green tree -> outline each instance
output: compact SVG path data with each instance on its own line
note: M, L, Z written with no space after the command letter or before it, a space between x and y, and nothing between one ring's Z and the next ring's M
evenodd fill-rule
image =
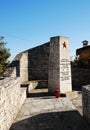
M6 43L7 42L2 41L4 40L4 37L0 36L0 76L2 76L4 72L9 65L9 63L8 59L10 56L10 49L8 49L5 47Z

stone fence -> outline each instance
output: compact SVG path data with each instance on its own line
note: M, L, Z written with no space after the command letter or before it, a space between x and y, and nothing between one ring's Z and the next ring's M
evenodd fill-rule
M21 107L23 103L26 98L26 88L21 88L20 85L20 78L7 78L0 80L0 130L9 130L10 127L16 117L17 114Z
M72 84L73 88L78 89L79 89L83 86L88 85L86 84L90 84L90 69L78 68L73 68L71 69L72 73Z
M83 116L86 118L84 119L88 119L87 120L90 124L90 85L85 85L87 86L83 86L82 89L82 96L83 110Z

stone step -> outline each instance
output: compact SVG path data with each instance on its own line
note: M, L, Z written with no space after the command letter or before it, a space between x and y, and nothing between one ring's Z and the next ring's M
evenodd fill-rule
M39 80L38 83L38 87L37 85L36 89L41 89L48 88L48 80Z
M28 93L29 93L34 89L41 89L48 88L48 81L46 80L32 80L34 81L29 81L21 83L21 87L26 87L28 89Z

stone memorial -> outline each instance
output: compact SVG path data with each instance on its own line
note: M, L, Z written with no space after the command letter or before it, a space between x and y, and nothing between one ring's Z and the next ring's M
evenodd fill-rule
M48 86L49 92L53 93L54 91L55 93L55 88L58 86L60 88L60 92L62 93L66 93L67 92L72 91L71 75L71 71L70 58L69 41L69 38L68 37L58 36L56 37L51 37L50 42L50 48L49 63L49 67L48 82Z

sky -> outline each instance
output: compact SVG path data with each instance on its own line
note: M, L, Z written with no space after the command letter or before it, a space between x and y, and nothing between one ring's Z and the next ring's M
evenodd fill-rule
M6 47L11 49L10 50L11 55L10 60L11 60L19 53L30 48L40 45L46 42L50 41L50 37L57 36L64 36L69 37L70 45L70 55L73 56L75 55L76 49L82 47L82 40L86 40L90 41L90 0L0 0L0 36L4 36L4 41L8 43L7 44Z

